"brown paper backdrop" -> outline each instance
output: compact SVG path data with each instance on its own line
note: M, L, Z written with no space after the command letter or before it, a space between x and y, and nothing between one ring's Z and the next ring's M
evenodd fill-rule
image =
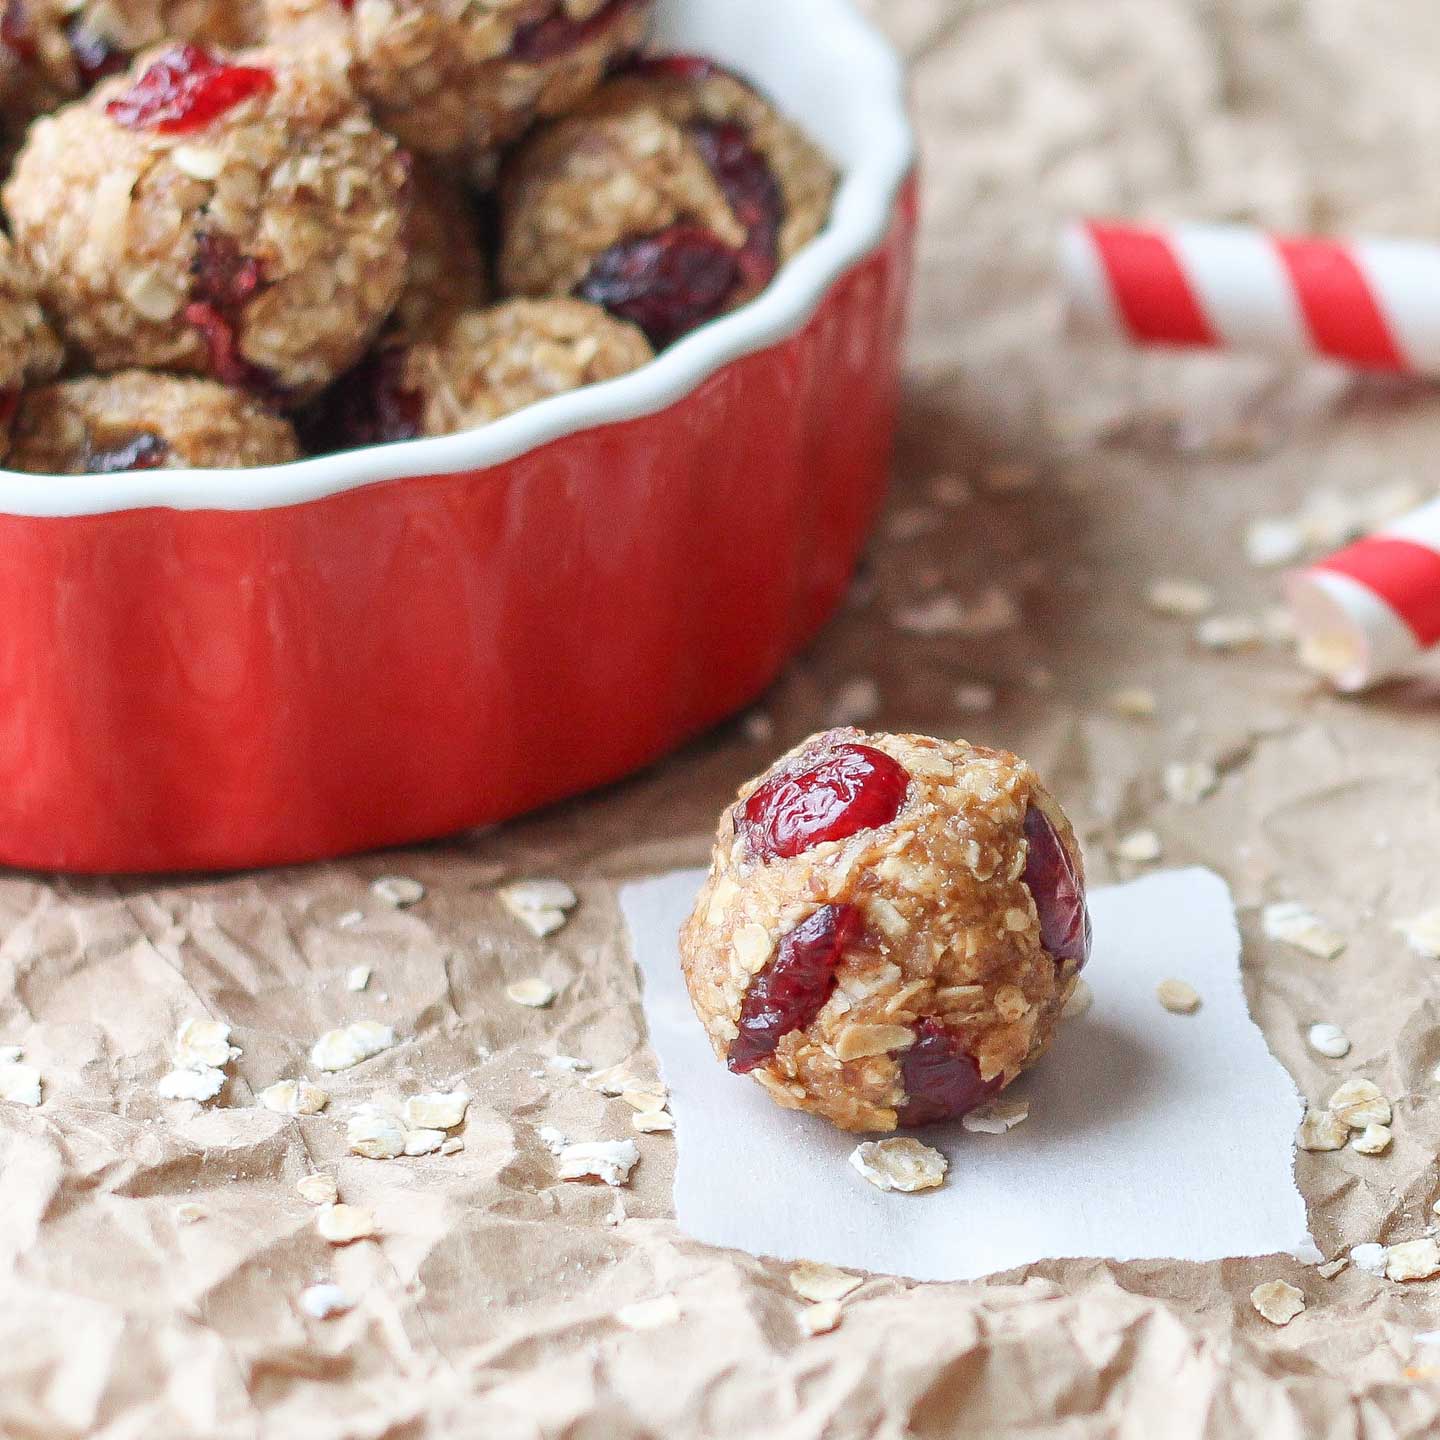
M1063 342L1049 254L1058 217L1095 210L1440 234L1440 12L1425 0L870 0L910 57L926 151L926 221L896 493L871 558L872 583L766 700L776 739L758 746L734 725L630 784L499 832L407 853L243 878L160 885L9 878L0 883L0 1042L23 1043L47 1084L41 1111L0 1105L0 1433L22 1437L629 1437L1092 1436L1420 1436L1436 1425L1440 1395L1411 1336L1440 1325L1440 1280L1402 1288L1352 1269L1327 1282L1287 1257L1212 1265L1055 1263L980 1284L920 1286L878 1277L850 1298L838 1333L802 1339L783 1268L688 1242L670 1220L671 1138L647 1135L622 1224L606 1224L613 1192L555 1181L539 1124L585 1139L629 1134L626 1109L543 1067L554 1052L608 1064L644 1042L614 899L624 878L701 859L714 811L771 750L826 722L848 681L875 681L882 725L966 734L1026 751L1050 776L1084 829L1097 879L1115 878L1105 845L1142 821L1162 833L1168 862L1205 862L1228 876L1245 911L1247 992L1271 1044L1312 1099L1356 1071L1398 1099L1392 1153L1300 1155L1297 1172L1326 1255L1363 1241L1418 1237L1437 1193L1436 968L1405 951L1389 924L1440 899L1440 690L1415 682L1359 704L1327 699L1277 651L1214 657L1139 603L1144 580L1161 572L1209 580L1233 609L1259 609L1274 587L1241 558L1246 518L1285 511L1313 489L1439 478L1440 406L1428 390L1210 357L1137 357ZM461 1155L393 1163L346 1157L340 1118L289 1120L253 1106L255 1091L302 1068L309 1045L327 1025L365 1015L394 1022L405 1043L332 1087L336 1115L374 1091L463 1081L475 1095ZM201 1012L228 1018L245 1053L216 1108L163 1105L153 1094L177 1020ZM1023 605L1024 628L976 640L900 635L889 617L937 591L973 600L995 585ZM583 895L577 918L548 945L529 939L496 903L495 883L530 873L565 876ZM384 1240L332 1252L292 1184L313 1166L335 1172L345 1197L376 1209ZM1253 907L1276 898L1319 905L1350 939L1340 961L1314 961L1259 937ZM1218 793L1195 809L1163 801L1158 771L1177 758L1212 758L1225 773ZM1280 1276L1303 1287L1310 1307L1284 1331L1249 1309L1251 1285ZM666 1292L678 1296L683 1318L663 1332L632 1333L612 1319L617 1305ZM330 1275L360 1299L354 1314L322 1324L299 1317L298 1291ZM1103 699L1120 684L1153 687L1161 712L1149 725L1114 718ZM389 911L366 887L382 873L413 874L429 888L414 910ZM1317 1018L1341 1022L1356 1044L1343 1063L1309 1054L1303 1032ZM549 1012L515 1007L503 985L538 972L564 988ZM1039 466L1033 490L993 496L977 483L997 460ZM994 712L966 717L951 704L955 685L979 679L1000 689ZM929 499L936 476L970 480L977 498L947 509ZM373 964L371 990L348 994L345 969ZM184 1226L173 1210L198 1200L207 1218Z

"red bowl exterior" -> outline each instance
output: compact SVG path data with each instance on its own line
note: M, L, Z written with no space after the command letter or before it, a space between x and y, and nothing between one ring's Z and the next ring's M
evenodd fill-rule
M489 470L395 480L297 506L237 512L148 509L62 519L0 516L0 686L0 862L35 869L93 872L223 869L306 860L446 834L514 815L628 774L754 699L839 603L884 493L892 445L915 213L912 181L881 249L837 281L811 320L794 337L730 364L660 414L575 433Z

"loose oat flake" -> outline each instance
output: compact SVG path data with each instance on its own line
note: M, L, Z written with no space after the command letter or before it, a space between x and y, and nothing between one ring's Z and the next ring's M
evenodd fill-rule
M423 885L411 878L394 875L381 877L373 881L370 888L375 895L396 908L408 908L423 899L425 892Z
M350 1119L347 1126L347 1145L352 1153L371 1159L393 1159L406 1152L406 1128L395 1115L377 1106L361 1106Z
M899 1137L860 1143L849 1157L851 1164L865 1180L880 1190L910 1193L941 1186L948 1168L948 1161L942 1153L912 1138Z
M585 1142L564 1145L560 1150L558 1172L562 1180L598 1179L611 1186L622 1186L628 1183L631 1172L640 1159L638 1148L633 1140Z
M639 1133L665 1133L674 1131L675 1125L673 1117L665 1111L635 1113L631 1118L632 1127Z
M840 1323L842 1316L842 1306L839 1300L828 1300L809 1305L801 1312L800 1321L803 1329L812 1336L828 1333L836 1329Z
M1352 1129L1362 1129L1371 1124L1388 1125L1393 1117L1391 1104L1374 1083L1366 1079L1356 1077L1342 1083L1332 1095L1327 1107Z
M1344 938L1302 905L1295 902L1281 902L1265 906L1261 915L1262 928L1267 937L1290 945L1317 958L1334 959L1344 951L1346 942Z
M1166 765L1162 775L1162 782L1165 793L1171 801L1180 804L1197 804L1214 792L1218 785L1219 778L1215 767L1207 761L1175 762Z
M1305 1299L1302 1291L1281 1279L1254 1286L1250 1294L1251 1303L1257 1312L1268 1321L1277 1326L1285 1326L1305 1309Z
M1220 652L1230 652L1259 646L1264 639L1264 632L1259 622L1247 616L1235 615L1215 615L1202 620L1196 629L1196 638L1201 647Z
M798 1263L790 1272L788 1278L791 1289L803 1299L818 1302L841 1300L863 1284L863 1277L824 1263L804 1261Z
M408 1157L416 1157L439 1152L446 1141L445 1133L440 1130L420 1128L408 1130L405 1134L403 1153Z
M1184 980L1168 978L1161 981L1156 987L1156 996L1163 1008L1172 1013L1179 1014L1191 1014L1198 1010L1202 1002L1199 993Z
M358 965L351 968L346 975L346 989L353 993L363 992L369 985L372 975L372 968L367 965Z
M311 1051L311 1062L321 1071L334 1072L351 1068L393 1046L396 1039L393 1027L373 1021L366 1020L328 1031L318 1039Z
M372 1213L363 1207L334 1203L323 1206L317 1215L316 1226L321 1236L332 1244L341 1245L364 1239L374 1238L376 1234L375 1221Z
M1109 699L1110 708L1123 717L1133 719L1146 719L1153 718L1157 712L1158 704L1156 694L1149 689L1138 687L1127 687L1113 692Z
M1335 1151L1344 1147L1348 1142L1350 1131L1345 1121L1330 1111L1311 1108L1307 1112L1298 1131L1297 1143L1301 1149L1311 1152Z
M456 1128L464 1121L471 1098L464 1089L451 1092L429 1092L409 1097L404 1104L402 1113L405 1125L412 1128L447 1130Z
M1134 863L1149 863L1160 860L1162 853L1162 844L1159 836L1154 830L1142 829L1131 832L1120 839L1113 848L1117 858Z
M272 1111L293 1116L317 1114L324 1110L329 1100L328 1092L306 1081L284 1080L275 1083L260 1092L259 1099L263 1106Z
M1174 618L1199 618L1213 609L1216 602L1214 591L1202 583L1182 579L1160 578L1151 582L1146 591L1146 603L1156 613Z
M208 1217L208 1210L202 1205L196 1202L182 1202L175 1207L174 1213L176 1218L180 1223L188 1225L197 1223Z
M244 1052L230 1043L231 1027L223 1022L206 1018L189 1018L178 1027L174 1048L175 1066L179 1069L193 1069L222 1068Z
M1350 1262L1348 1257L1340 1256L1315 1267L1317 1275L1327 1280L1333 1278L1344 1270Z
M579 902L572 888L565 882L553 879L519 881L499 890L499 899L516 919L539 938L544 938L558 930L567 922L568 914Z
M558 993L556 988L540 977L530 977L512 983L506 987L506 995L513 1002L531 1008L546 1008L554 1001Z
M162 1099L205 1101L215 1098L223 1088L227 1077L219 1068L178 1068L162 1077L157 1084L157 1092Z
M984 713L994 709L998 697L995 687L984 683L973 682L958 685L952 693L953 702L956 708L965 713L972 714Z
M296 1184L296 1190L307 1203L314 1205L332 1205L338 1200L338 1188L335 1179L331 1175L315 1173L302 1177Z
M1014 1128L1029 1117L1029 1102L1025 1100L995 1100L981 1105L965 1114L961 1120L962 1127L969 1133L1003 1134Z
M1377 1276L1384 1274L1388 1257L1388 1247L1374 1242L1354 1246L1349 1253L1349 1260L1359 1269L1369 1274Z
M1339 1026L1328 1022L1317 1022L1310 1027L1307 1033L1307 1039L1310 1047L1318 1053L1329 1058L1343 1058L1351 1050L1351 1042Z
M1427 1279L1440 1272L1440 1245L1433 1239L1425 1238L1416 1240L1396 1243L1388 1247L1384 1272L1387 1278L1394 1281L1405 1281Z
M636 1331L647 1331L661 1329L677 1322L680 1317L680 1306L674 1295L665 1295L651 1299L639 1301L620 1307L615 1313L616 1320L626 1328Z
M1384 1153L1389 1147L1393 1138L1391 1130L1383 1124L1371 1123L1362 1130L1355 1133L1351 1143L1352 1148L1361 1154L1376 1155Z
M42 1083L39 1071L30 1065L13 1061L0 1065L0 1102L12 1103L31 1108L38 1107L42 1102Z
M307 1287L299 1297L300 1308L308 1315L317 1320L329 1319L353 1309L355 1301L335 1283L323 1282Z
M1404 937L1410 948L1423 957L1433 959L1440 958L1440 907L1436 907L1410 919L1398 922L1395 927Z

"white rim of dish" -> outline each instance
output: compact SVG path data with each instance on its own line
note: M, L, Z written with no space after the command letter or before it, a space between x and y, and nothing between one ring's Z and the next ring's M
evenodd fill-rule
M281 465L238 470L159 470L107 476L45 477L0 469L0 514L41 518L73 517L142 509L249 511L295 506L388 481L489 469L576 432L655 414L671 406L727 365L793 336L807 323L840 277L879 248L891 226L900 189L914 164L915 142L906 111L904 66L886 39L852 8L851 0L784 0L791 21L836 70L835 94L864 116L865 147L845 164L830 220L820 236L792 259L763 293L744 307L699 329L627 376L548 399L472 431L368 447Z

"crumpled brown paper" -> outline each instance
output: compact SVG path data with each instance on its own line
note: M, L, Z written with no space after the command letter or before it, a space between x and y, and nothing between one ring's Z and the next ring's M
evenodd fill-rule
M1145 580L1166 573L1214 584L1226 609L1259 613L1276 586L1241 557L1245 521L1293 510L1317 486L1352 492L1404 475L1433 482L1440 413L1429 387L1355 383L1331 370L1077 348L1062 339L1050 246L1061 215L1102 211L1440 234L1434 99L1440 40L1425 4L1342 0L870 0L911 56L926 150L926 227L897 490L856 601L765 701L773 738L735 724L631 783L471 841L255 877L152 884L11 878L0 884L0 1044L21 1044L45 1081L40 1110L0 1104L0 1433L25 1437L562 1437L577 1440L983 1436L1413 1437L1440 1424L1440 1355L1412 1338L1440 1326L1440 1279L1399 1286L1351 1267L1329 1281L1289 1257L1211 1265L1062 1263L975 1284L919 1286L879 1276L847 1298L837 1332L806 1337L783 1267L693 1244L670 1221L671 1139L638 1135L642 1158L628 1189L559 1182L540 1125L580 1139L630 1136L629 1109L545 1064L556 1053L604 1065L645 1049L634 981L614 900L623 879L702 860L713 816L741 778L799 736L835 718L969 735L1027 752L1083 825L1096 878L1117 878L1107 846L1141 824L1159 830L1168 864L1205 863L1226 875L1244 911L1248 996L1272 1046L1313 1101L1359 1072L1397 1100L1391 1152L1300 1154L1296 1169L1323 1252L1422 1235L1438 1188L1437 970L1405 949L1390 924L1440 901L1440 690L1417 681L1356 704L1324 696L1277 647L1214 655L1141 603ZM394 1162L347 1156L343 1117L354 1102L460 1082L474 1095L460 1154ZM364 1016L394 1024L398 1048L330 1081L331 1111L295 1121L255 1106L260 1088L299 1073L322 1030ZM178 1021L207 1013L230 1021L244 1053L214 1106L161 1102L154 1092ZM532 938L496 900L496 884L530 874L565 877L582 896L573 920L546 943ZM1349 948L1327 963L1263 938L1255 907L1270 900L1306 901L1342 930ZM374 1209L382 1239L335 1250L293 1184L314 1168L336 1175L343 1199ZM969 604L974 634L913 634L893 622L941 593ZM1197 806L1165 800L1160 771L1179 758L1214 761L1222 783ZM1276 1277L1301 1287L1308 1309L1281 1330L1252 1311L1249 1289ZM657 1332L624 1328L616 1309L659 1294L677 1297L680 1318ZM333 1279L358 1302L347 1316L305 1318L297 1298L316 1279ZM1314 1020L1339 1022L1355 1043L1346 1060L1321 1059L1303 1039ZM1106 698L1121 685L1152 688L1159 712L1149 723L1115 715ZM426 897L397 911L367 887L391 872L420 879ZM540 974L561 990L549 1010L511 1003L505 985ZM367 991L346 990L346 971L373 966Z

